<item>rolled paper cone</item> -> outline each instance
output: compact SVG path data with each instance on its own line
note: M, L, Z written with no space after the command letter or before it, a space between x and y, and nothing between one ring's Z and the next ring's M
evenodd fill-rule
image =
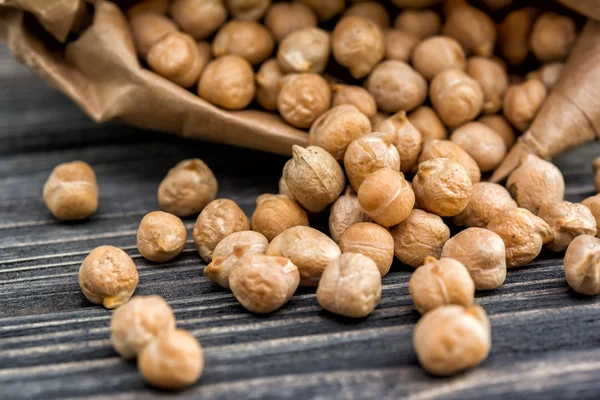
M519 164L522 157L528 154L534 154L547 160L565 151L582 145L587 142L596 138L600 129L600 22L590 20L586 24L570 56L563 72L556 85L552 90L530 127L518 140L502 163L491 176L490 181L497 182L504 180Z

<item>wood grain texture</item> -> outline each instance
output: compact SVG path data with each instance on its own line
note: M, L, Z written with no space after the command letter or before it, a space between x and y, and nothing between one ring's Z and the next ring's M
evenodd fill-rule
M383 280L383 299L371 317L356 322L329 314L318 307L313 290L301 289L283 309L268 316L253 316L240 307L230 293L209 282L201 275L204 266L189 240L182 255L160 267L141 258L135 247L135 232L143 214L156 209L156 187L169 168L183 158L200 157L209 164L220 182L219 196L233 199L250 215L260 193L275 191L285 159L274 155L197 142L111 124L98 126L89 121L72 103L11 60L4 48L0 52L0 291L0 398L44 399L59 398L139 399L177 397L145 386L133 363L121 361L108 343L110 312L87 302L78 288L77 273L83 257L96 246L104 244L119 246L133 257L141 273L137 294L160 294L173 306L180 327L190 330L205 346L206 370L197 385L177 395L181 398L246 399L399 399L465 399L486 398L537 399L596 398L600 385L600 302L595 298L579 296L569 289L563 275L561 254L545 254L531 265L509 271L506 283L497 290L478 293L477 300L487 311L492 322L493 346L489 358L478 368L451 378L434 378L419 368L411 344L411 334L419 315L413 310L408 293L409 268L397 264ZM42 185L56 163L84 159L95 168L100 188L100 207L97 214L84 223L58 223L52 219L41 200ZM565 175L568 200L579 201L594 193L590 161L600 153L600 146L595 143L555 160ZM194 218L184 221L191 231Z

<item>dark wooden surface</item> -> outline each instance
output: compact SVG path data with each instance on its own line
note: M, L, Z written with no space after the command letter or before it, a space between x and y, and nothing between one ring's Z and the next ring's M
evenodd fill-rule
M274 191L285 159L277 156L187 140L116 125L95 125L64 97L11 60L6 50L1 48L0 59L0 399L39 399L79 397L120 399L176 397L145 386L134 364L118 359L108 340L110 311L88 303L78 288L77 273L81 261L92 248L105 244L120 246L133 257L141 273L137 294L159 294L173 306L180 326L192 332L205 347L206 367L199 384L177 395L183 398L226 399L252 398L319 399L476 398L598 398L600 387L600 304L597 299L575 295L565 283L560 255L546 254L529 266L510 271L505 284L497 290L477 294L477 301L490 315L494 341L490 356L480 367L452 378L433 378L418 367L411 343L412 330L419 315L412 309L407 286L411 271L398 264L383 280L384 288L381 302L370 318L351 322L320 310L312 290L300 290L284 308L268 316L252 316L238 305L231 294L210 283L202 275L203 265L189 240L183 255L161 267L142 260L135 247L135 232L142 215L157 208L155 190L168 169L183 158L202 157L214 171L220 183L219 197L233 198L250 215L256 195ZM55 164L81 158L95 167L100 188L100 209L92 219L83 223L60 224L53 220L41 201L42 185ZM565 175L568 200L579 201L593 193L590 160L600 153L600 145L593 144L555 160ZM190 229L195 220L189 218L185 223Z

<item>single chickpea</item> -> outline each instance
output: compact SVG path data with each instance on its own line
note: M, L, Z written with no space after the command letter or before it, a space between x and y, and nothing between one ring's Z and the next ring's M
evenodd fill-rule
M229 11L233 18L239 20L258 21L264 16L271 4L271 0L226 0L226 4Z
M288 188L296 200L307 210L311 212L320 212L337 199L344 189L345 185L345 178L343 170L335 159L325 150L316 146L310 146L306 148L294 145L292 149L293 155L292 159L287 162L284 168L283 175Z
M432 80L429 90L430 99L437 113L445 124L449 127L456 127L473 120L478 116L482 109L484 100L484 93L479 83L462 70L454 69L449 69L441 72Z
M481 172L486 172L493 171L503 160L507 151L505 143L502 137L495 131L484 124L479 122L471 122L457 128L453 133L450 140L465 150L476 162Z
M79 272L79 284L80 288L87 299L94 304L101 304L108 309L113 309L127 302L132 295L136 288L138 283L138 273L135 265L132 259L121 249L111 246L99 246L90 252L81 265Z
M256 199L256 209L252 216L252 229L264 235L270 241L276 236L289 228L296 226L309 226L309 223L307 214L296 201L287 196L283 195L263 194Z
M423 141L434 140L434 139L441 140L447 139L448 135L447 129L435 111L430 106L421 106L408 115L409 122L421 133Z
M594 236L588 235L582 235L575 238L568 247L564 259L564 266L566 278L569 285L572 289L581 294L588 295L595 295L600 294L600 278L598 271L600 268L600 240Z
M247 217L243 211L234 201L227 199L218 199L210 202L200 213L195 223L192 234L195 245L202 259L206 262L210 262L213 257L213 252L217 245L226 237L236 232L250 230L250 223Z
M323 73L328 62L331 50L329 32L315 27L309 27L294 31L285 37L280 43L277 55L277 59L281 68L286 73L299 72L306 72Z
M513 209L518 207L517 203L513 200L509 192L502 186L498 184L489 182L479 182L473 185L473 192L465 209L453 219L454 225L461 226L485 228L493 216L502 211Z
M564 251L573 240L573 239L581 235L589 235L594 236L597 234L596 221L590 210L585 205L562 201L562 202L546 204L542 205L539 210L538 216L547 222L553 232L553 239L545 246L553 251Z
M481 178L481 174L478 165L468 153L456 144L448 140L430 140L424 144L423 149L419 157L418 164L422 163L428 160L439 158L447 158L456 162L462 166L467 172L473 184L479 182Z
M331 84L332 96L332 105L333 107L341 105L350 105L355 107L369 119L375 116L377 112L377 106L374 97L365 89L363 87L340 84Z
M331 91L327 81L318 74L310 73L302 73L300 74L290 74L283 77L280 81L280 89L277 100L278 110L284 120L293 126L300 128L309 128L317 118L327 111L330 107L331 101Z
M94 170L86 163L82 161L73 161L56 166L45 183L43 189L43 198L46 205L50 212L58 219L63 221L76 220L82 220L94 214L98 206L98 187Z
M310 27L316 27L318 22L315 14L310 7L302 3L296 2L286 3L282 2L272 4L268 10L264 20L265 25L271 32L277 42L280 42L289 34L297 30Z
M415 47L412 57L412 64L417 71L428 80L432 79L441 72L448 69L455 69L464 70L467 63L465 54L460 44L455 39L445 36L433 36L422 41Z
M412 275L409 284L409 291L415 307L419 313L424 314L438 307L451 304L466 306L471 306L474 300L475 286L467 268L459 261L449 258L442 258L438 260L433 257L427 257L422 265L415 270Z
M442 248L450 236L450 229L439 216L419 209L414 209L405 220L393 228L391 232L394 242L394 251L395 255L402 263L410 266L416 268L422 265L427 257L439 258L442 253Z
M488 356L491 346L491 335L490 324L485 312L480 306L463 307L455 305L439 307L421 318L415 328L413 335L413 346L420 364L427 372L441 376L448 376L473 367L484 361Z
M410 111L424 103L427 97L427 81L415 70L411 66L404 62L395 60L388 60L381 63L375 67L369 76L366 82L366 88L373 95L380 110L389 113L395 113L399 111Z
M346 10L343 14L344 17L349 16L356 16L371 20L377 24L381 30L386 30L390 25L390 15L383 5L375 1L366 1L354 4L348 8Z
M478 119L478 122L482 123L492 129L501 136L505 144L507 150L510 149L515 142L516 138L514 131L512 127L504 117L500 115L484 115Z
M425 10L408 9L401 11L394 21L395 28L413 35L420 39L424 39L436 35L440 31L441 25L441 19L438 13L432 10Z
M130 19L130 30L139 58L146 59L148 52L153 45L169 33L177 32L178 30L177 26L168 18L162 14L152 13L139 13Z
M197 44L192 37L186 34L178 32L173 32L165 35L151 47L147 55L147 61L150 69L169 80L183 87L191 87L197 83L201 73L205 66L198 50Z
M343 234L350 226L358 223L370 221L369 217L359 204L356 192L352 190L351 186L348 186L345 191L333 204L330 210L329 223L329 228L330 234L333 240L338 244Z
M442 30L443 34L454 38L459 41L468 54L472 53L478 56L489 57L493 54L497 37L496 27L493 20L484 12L472 6L466 5L465 6L455 7L448 15Z
M369 217L379 224L385 227L390 227L396 225L406 219L412 210L415 202L415 194L405 179L403 174L390 168L382 168L372 173L365 178L358 191L358 198L360 206L365 210Z
M268 239L263 235L254 231L240 231L230 234L218 243L214 250L212 260L204 269L204 274L208 279L222 287L228 289L230 288L229 277L234 265L244 256L254 254L265 254L268 244Z
M215 199L218 188L218 184L210 168L201 159L188 159L181 162L171 169L161 183L158 189L158 202L162 210L180 217L189 216L199 212L209 203Z
M315 229L304 226L299 226L290 228L279 235L272 240L267 249L266 254L272 256L284 257L289 259L299 270L301 286L316 286L321 278L323 271L331 261L339 257L341 251L337 244L325 234Z
M288 258L258 254L252 254L241 258L232 268L229 279L231 289L238 302L245 308L254 313L270 313L285 305L291 298L299 285L300 277L299 270Z
M548 91L552 89L558 81L565 66L565 64L561 62L553 62L551 63L545 64L537 70L527 74L527 79L529 80L533 79L538 80L543 83Z
M323 308L335 314L353 318L363 318L369 315L376 307L381 297L382 286L380 272L372 259L360 253L347 252L335 259L327 266L319 283L316 295L319 303Z
M403 173L410 173L416 165L421 150L422 142L422 138L421 134L415 126L407 119L405 111L400 111L390 117L374 126L374 132L380 132L387 133L392 135L392 142L396 148L400 156L401 165L400 171Z
M137 3L130 7L126 11L126 16L130 20L136 16L141 14L152 13L165 15L168 13L170 0L144 0Z
M345 7L345 0L299 0L303 3L307 5L315 12L318 17L320 21L324 22L329 20L343 11Z
M349 227L344 233L339 243L339 246L342 253L358 253L368 257L374 261L382 277L388 273L391 267L394 256L394 241L388 230L376 224L369 222L360 222Z
M596 221L597 232L596 236L600 236L600 195L596 195L587 198L581 203L590 210Z
M504 94L508 87L508 76L506 70L496 62L490 59L482 57L470 57L466 66L466 71L471 77L477 81L482 89L484 96L484 100L482 108L482 112L488 114L494 114L500 110L502 106Z
M512 172L507 181L506 186L508 190L519 206L528 210L537 215L541 206L547 203L555 203L563 201L564 197L565 185L563 176L560 170L550 162L543 160L532 154L525 157L521 162L520 166Z
M533 7L527 7L510 12L498 26L498 39L500 51L506 60L512 65L520 65L525 61L529 53L529 39L531 30L536 19L540 11Z
M546 62L560 60L564 60L568 55L577 37L576 26L572 18L550 12L546 12L538 18L533 26L529 43L533 54L542 62Z
M185 32L189 34L197 40L205 39L210 36L215 32L224 24L227 19L227 10L224 4L223 0L174 0L171 4L170 9L170 13L173 19Z
M508 268L526 265L537 257L541 251L543 245L552 241L552 231L549 225L542 219L536 216L529 211L523 208L515 208L500 212L493 216L488 224L487 228L500 236L504 241L506 253L506 262Z
M162 332L174 330L176 325L175 317L172 309L162 297L153 295L154 296L138 296L132 297L130 301L116 309L112 315L110 323L111 337L111 342L116 352L122 357L126 359L130 359L134 358L139 354L141 350L157 337Z
M503 104L503 109L504 115L519 131L523 132L527 130L534 118L546 99L547 91L544 85L540 81L534 80L530 80L523 83L510 86L506 92Z
M196 338L186 331L179 329L164 332L142 350L138 358L138 367L144 379L152 386L165 389L181 389L191 385L199 379L204 369L204 359L203 350Z
M495 233L489 230L481 228L468 228L448 240L443 247L442 257L456 260L462 263L467 269L475 285L475 290L488 290L495 289L504 283L507 274L505 246L501 237Z
M179 255L184 248L187 238L187 232L185 226L179 217L159 210L145 215L141 222L137 232L137 248L141 255L148 260L155 262L166 262Z
M273 52L275 43L270 33L265 27L258 23L253 21L246 21L232 20L221 27L217 33L212 43L213 53L216 57L227 55L236 55L245 59L253 65L257 65L269 58Z
M432 6L441 3L445 0L392 0L391 2L399 8L424 8Z
M225 55L212 60L207 66L201 76L198 86L198 95L207 101L217 106L231 110L239 110L247 107L254 97L256 90L254 79L254 72L251 65L244 58L234 55Z
M390 60L396 60L408 63L411 59L414 49L419 42L419 38L411 33L405 32L399 29L389 29L384 32L385 52L384 58Z
M276 59L272 58L264 62L258 70L256 74L256 99L260 106L270 111L274 111L277 110L277 99L279 92L279 81L284 75Z

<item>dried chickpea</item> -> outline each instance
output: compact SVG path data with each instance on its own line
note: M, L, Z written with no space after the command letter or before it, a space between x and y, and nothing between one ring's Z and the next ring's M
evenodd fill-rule
M171 4L170 9L170 13L174 21L180 26L182 30L189 34L197 40L204 39L210 36L215 32L224 24L227 19L227 10L224 4L223 0L174 0Z
M276 236L289 228L296 226L309 226L308 216L296 201L287 196L283 195L263 194L256 199L256 209L252 216L252 229L264 235L270 241Z
M413 35L420 39L424 39L436 35L440 31L441 25L441 18L434 10L423 10L407 9L402 11L401 11L394 21L395 28Z
M197 44L192 37L186 34L178 32L173 32L165 35L152 46L147 55L147 61L150 69L169 80L183 87L191 87L197 83L201 73L205 66L198 50Z
M422 265L415 270L412 275L409 284L409 291L415 307L419 313L424 314L438 307L451 304L469 306L473 304L475 288L474 283L466 267L460 262L451 258L442 258L438 260L433 257L427 257Z
M394 254L402 263L410 266L416 268L422 265L427 257L440 258L443 246L450 236L450 229L439 216L419 209L414 209L405 220L393 228L391 232L394 242Z
M527 130L546 98L547 92L546 88L540 81L534 80L530 80L523 83L510 86L506 91L503 103L503 109L504 115L508 121L512 123L519 131L523 132Z
M121 249L111 246L99 246L90 252L83 261L79 270L79 284L80 288L87 299L94 304L101 304L108 309L113 309L127 302L132 295L136 288L138 283L138 273L135 265L132 259Z
M257 232L244 230L232 233L219 242L214 250L212 260L204 269L204 274L208 279L222 287L228 289L230 288L229 278L232 268L242 257L252 254L265 254L269 242L265 236Z
M498 63L490 59L482 57L471 57L467 62L466 71L471 77L477 81L482 89L484 96L484 100L482 108L482 112L488 114L494 114L500 110L502 106L504 94L508 87L508 76L505 69Z
M544 244L549 243L552 239L552 230L546 222L529 211L523 208L515 208L500 212L493 216L488 224L487 228L500 236L504 241L506 253L506 263L508 268L526 265L538 256Z
M95 172L88 164L82 161L73 161L56 166L45 183L43 189L43 198L46 205L50 212L58 219L63 221L84 219L92 215L97 210L98 204L98 189Z
M400 156L401 166L400 171L404 173L408 173L412 171L416 164L421 151L422 141L422 137L420 133L409 121L404 111L400 111L373 127L376 132L383 132L393 135L392 142L396 148Z
M265 17L265 25L270 30L277 42L281 41L289 34L297 30L310 27L316 27L318 22L315 14L309 6L298 2L294 2L288 3L282 2L272 4Z
M396 60L406 62L410 61L415 47L419 42L419 38L412 34L398 29L389 29L384 32L385 52L384 58L390 60Z
M192 234L195 245L202 259L206 262L210 262L213 257L213 252L216 246L226 237L236 232L250 230L250 224L248 218L238 205L234 201L227 199L217 199L209 203L200 213L195 223Z
M568 55L577 37L575 22L569 17L556 14L552 12L546 12L538 18L533 26L529 42L533 54L542 62L561 60L565 59Z
M345 7L345 3L344 0L299 0L303 3L309 6L315 12L318 17L320 21L326 21L330 19L343 11Z
M553 232L553 240L546 245L551 251L561 251L565 250L575 237L582 235L590 235L594 236L597 234L596 221L590 210L585 205L562 201L562 202L546 204L542 205L539 210L538 216L544 220L551 228Z
M405 179L403 174L390 168L382 168L372 173L365 178L358 191L358 198L360 206L363 208L369 217L379 224L385 227L391 227L401 222L408 217L415 203L415 196L411 188Z
M277 55L277 59L281 68L285 73L300 72L308 72L321 73L324 71L330 56L330 38L328 32L315 27L309 27L294 31L285 37L280 43Z
M477 306L463 307L455 305L441 306L422 317L416 325L413 335L413 343L420 365L431 374L442 376L448 376L473 367L484 361L488 356L491 346L491 333L489 321L483 308Z
M181 329L177 329L164 332L142 350L138 358L138 367L143 377L150 385L165 389L181 389L191 385L199 379L204 369L204 359L203 350L196 338L189 333Z
M134 17L141 14L150 13L154 13L159 14L166 15L169 9L169 4L170 0L143 0L130 7L126 11L126 15L128 19L132 19Z
M596 236L600 236L600 195L596 195L587 198L581 203L588 208L591 212L595 219L596 220L597 232Z
M343 16L356 16L371 20L377 24L382 31L388 28L390 24L390 17L388 12L383 5L375 1L364 1L351 6L344 12Z
M245 59L253 65L257 65L269 58L273 52L275 43L269 31L259 23L251 21L246 21L232 20L221 27L217 33L212 43L213 54L217 57L228 55L236 55Z
M366 88L373 95L380 110L389 113L395 113L399 111L410 111L424 103L427 96L427 81L415 70L411 66L404 62L395 60L388 60L381 63L375 67L369 76L366 82Z
M331 91L327 81L317 74L311 73L302 73L300 74L292 74L284 76L280 81L280 89L277 100L278 110L284 120L293 126L300 128L307 128L311 126L315 120L330 108L331 100Z
M453 142L446 140L430 140L424 144L423 148L418 161L419 164L428 160L438 158L447 158L456 162L465 168L473 184L479 182L481 173L477 164L469 154Z
M177 26L172 21L162 14L152 13L140 13L131 18L130 23L130 29L137 52L140 58L145 59L151 47L168 33L177 32L178 30Z
M498 37L500 52L511 65L519 65L525 61L529 53L529 39L531 30L538 15L539 11L533 7L528 7L510 12L498 26Z
M467 5L453 8L448 15L442 30L443 34L454 38L460 42L464 49L468 54L473 53L479 56L488 57L492 55L494 51L496 40L496 28L492 19L484 12L474 7Z
M564 268L567 281L570 287L577 292L586 295L595 295L600 294L600 275L597 273L600 268L600 240L594 236L588 235L581 235L573 240L567 249L564 259Z
M478 82L469 76L466 72L456 69L449 69L443 71L434 77L430 84L429 93L431 102L434 108L444 123L449 127L455 127L473 120L478 116L482 109L484 100L484 94L482 89Z
M333 204L330 210L329 223L329 227L330 235L337 244L345 231L351 226L357 223L363 222L367 222L370 220L365 211L360 206L356 193L352 190L351 186L348 186L345 191Z
M393 4L400 8L424 8L439 4L443 2L443 0L392 0Z
M226 0L227 8L234 19L242 20L257 21L263 17L271 4L271 0Z
M110 337L113 347L120 356L126 359L130 359L134 358L139 354L141 350L163 332L174 330L176 325L175 317L172 309L161 296L134 296L130 301L116 309L111 318L110 325L111 336Z
M443 247L442 257L456 260L462 263L467 269L475 285L475 289L480 290L489 290L498 288L505 280L507 272L505 246L501 237L495 233L489 230L481 228L468 228L448 240Z
M377 106L374 97L365 89L363 87L340 84L331 84L332 96L332 105L333 107L341 105L350 105L355 107L368 118L374 117L377 112Z
M158 202L162 210L180 217L189 216L199 212L209 203L215 199L218 188L218 184L210 168L201 159L189 159L180 162L170 170L159 186L158 191Z
M513 200L509 192L502 186L498 184L489 182L479 182L473 185L473 192L465 209L453 219L454 225L461 226L485 228L493 216L502 211L519 207L517 203Z
M276 59L269 59L261 65L256 74L256 99L260 106L270 111L274 111L277 110L277 99L279 91L279 80L284 75Z
M287 162L284 168L283 174L286 184L296 200L307 210L311 212L320 212L337 199L344 189L345 185L345 178L343 170L335 159L325 150L316 146L310 146L306 148L294 145L292 149L293 155L292 159Z
M184 248L187 238L187 232L185 226L180 218L172 214L160 211L157 211L146 214L143 218L137 232L137 248L141 255L148 260L156 262L165 262L179 255Z
M481 172L488 172L494 170L503 160L507 151L505 143L502 137L495 131L484 124L479 122L471 122L457 128L453 133L450 140L465 150L476 162Z
M256 90L254 79L254 72L251 65L244 58L234 55L225 55L212 60L207 66L201 76L198 86L198 93L200 97L217 106L231 110L239 110L247 107L254 97Z
M414 49L412 59L412 64L417 71L428 80L432 79L441 72L448 69L457 69L464 70L467 63L465 54L460 44L455 39L445 36L434 36L421 41Z
M297 226L289 229L274 238L272 242L268 246L266 254L272 256L286 257L298 268L300 276L300 286L316 286L321 278L323 271L331 261L339 257L341 251L337 244L325 234L313 228L302 226Z
M368 222L360 222L349 227L343 234L340 240L339 245L342 254L347 253L358 253L368 257L374 261L382 277L388 273L391 267L394 256L394 241L388 230L376 224Z
M374 261L368 257L358 253L347 252L335 259L327 266L319 283L316 295L319 303L324 309L336 314L352 318L363 318L369 315L375 308L381 297L382 286L380 273Z
M505 144L507 150L511 148L515 141L516 137L514 131L512 127L504 117L500 115L484 115L477 120L492 129L501 136Z
M565 66L565 64L560 62L553 62L544 65L537 70L526 75L528 80L534 79L538 80L543 83L548 91L552 89L558 81Z
M408 117L409 121L421 134L423 141L426 141L435 139L442 140L447 139L448 135L447 129L435 111L430 106L421 106L409 114Z

